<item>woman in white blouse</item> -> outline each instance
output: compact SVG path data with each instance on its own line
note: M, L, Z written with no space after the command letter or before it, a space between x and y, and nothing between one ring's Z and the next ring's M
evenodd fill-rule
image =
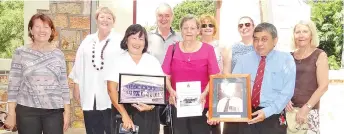
M102 7L97 10L96 15L97 25L98 31L95 33L87 36L82 42L77 52L74 66L69 76L75 83L75 87L73 91L73 96L76 101L81 103L81 106L83 110L85 126L87 134L104 134L104 130L108 134L110 134L111 126L111 102L107 92L107 87L106 83L103 78L104 76L104 70L108 60L113 60L115 53L119 54L120 49L120 45L121 36L111 31L113 27L115 21L115 17L111 10L106 7Z
M142 103L129 105L127 104L118 104L118 91L117 91L119 80L119 73L143 74L146 75L164 75L160 64L158 60L153 56L147 53L148 43L146 30L142 26L138 24L134 24L127 28L124 38L121 43L121 48L126 51L124 52L108 65L106 70L107 74L106 78L107 82L109 95L113 104L115 108L114 110L117 115L121 115L122 118L115 122L116 126L115 130L115 134L118 133L118 127L123 121L123 128L128 130L129 129L135 130L134 124L139 126L139 134L159 134L159 116L157 108L154 107L154 105L147 105Z

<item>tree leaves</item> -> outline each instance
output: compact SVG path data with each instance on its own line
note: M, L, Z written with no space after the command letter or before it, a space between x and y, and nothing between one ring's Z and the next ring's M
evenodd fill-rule
M12 53L16 47L23 45L24 25L24 15L23 17L24 11L23 13L24 6L24 2L22 1L13 1L7 0L5 1L0 1L0 58L10 58L12 54Z
M180 30L179 25L181 20L184 16L188 14L192 14L196 16L196 17L200 17L200 15L204 14L208 14L214 16L215 16L215 13L216 9L215 4L213 0L186 0L181 3L175 6L173 10L174 12L174 19L172 23L172 28L177 31L179 31Z
M320 45L319 48L323 49L327 54L329 57L329 61L330 69L338 69L340 68L340 64L341 54L343 50L343 15L344 13L342 5L343 5L343 1L339 0L332 0L334 1L318 2L311 2L312 8L312 14L311 18L316 24L320 41Z

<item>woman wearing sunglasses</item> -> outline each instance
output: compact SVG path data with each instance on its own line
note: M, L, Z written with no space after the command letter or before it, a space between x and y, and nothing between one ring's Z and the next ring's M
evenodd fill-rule
M228 50L225 46L220 44L219 42L220 41L216 39L215 36L217 32L217 26L216 21L213 16L207 15L202 15L200 18L201 25L201 29L200 33L201 37L200 41L209 44L213 46L215 51L216 57L217 62L220 69L221 73L229 73L230 64L229 61L228 54Z
M229 59L230 59L231 63L231 71L229 72L232 72L237 62L237 61L241 56L254 51L253 43L253 39L254 25L253 19L247 16L244 16L240 18L238 24L238 31L241 37L241 41L236 43L232 45L231 52L232 54ZM237 123L233 123L228 122L224 123L223 132L223 133L228 134L236 134L238 128L239 128Z
M254 24L253 19L247 16L244 16L240 18L238 24L238 31L241 37L241 41L234 44L233 45L231 49L232 50L232 54L230 58L231 62L231 68L230 72L232 72L236 64L238 58L243 55L248 53L254 51L253 45L253 38Z
M213 16L207 15L202 15L200 18L201 25L201 29L200 33L201 37L201 42L203 42L212 45L214 48L215 53L217 62L221 73L226 74L228 74L230 69L230 66L228 50L225 46L220 44L219 42L220 41L216 39L215 36L217 32L217 26L216 21ZM212 134L221 134L221 129L219 123L220 122L212 122L208 120L207 122L210 126L211 124L211 130Z

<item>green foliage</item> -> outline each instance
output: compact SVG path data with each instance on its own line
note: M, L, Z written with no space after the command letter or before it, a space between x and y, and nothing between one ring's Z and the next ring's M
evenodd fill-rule
M24 3L25 2L21 1L2 0L1 2L0 0L0 58L11 58L13 50L24 43L23 39L24 31L24 20L23 16L24 12L23 11L24 7Z
M327 52L330 68L331 69L339 69L340 67L341 54L343 50L343 17L344 13L343 8L343 1L341 0L331 0L333 1L319 2L314 2L310 3L312 6L312 14L311 18L316 24L319 36L320 42L320 46L318 47L322 49Z
M175 6L173 10L174 12L174 19L172 23L172 28L177 31L179 31L180 28L179 27L180 21L184 16L188 14L192 14L196 16L196 17L200 17L200 15L204 14L208 14L214 16L215 16L216 7L215 6L215 1L211 0L201 0L203 1L197 0L186 0L181 3Z

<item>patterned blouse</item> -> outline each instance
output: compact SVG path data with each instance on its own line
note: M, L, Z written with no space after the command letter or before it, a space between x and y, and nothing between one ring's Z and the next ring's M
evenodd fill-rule
M240 57L241 56L254 51L254 49L253 45L246 45L241 42L239 42L235 43L232 47L232 56L231 71L229 72L232 72L237 62L237 61Z
M61 50L57 49L47 52L42 52L34 50L26 46L17 49L13 55L12 63L10 72L9 76L8 97L8 102L16 102L21 105L29 107L48 109L56 109L63 108L65 104L70 104L70 98L67 75L66 72L66 64L63 52Z

